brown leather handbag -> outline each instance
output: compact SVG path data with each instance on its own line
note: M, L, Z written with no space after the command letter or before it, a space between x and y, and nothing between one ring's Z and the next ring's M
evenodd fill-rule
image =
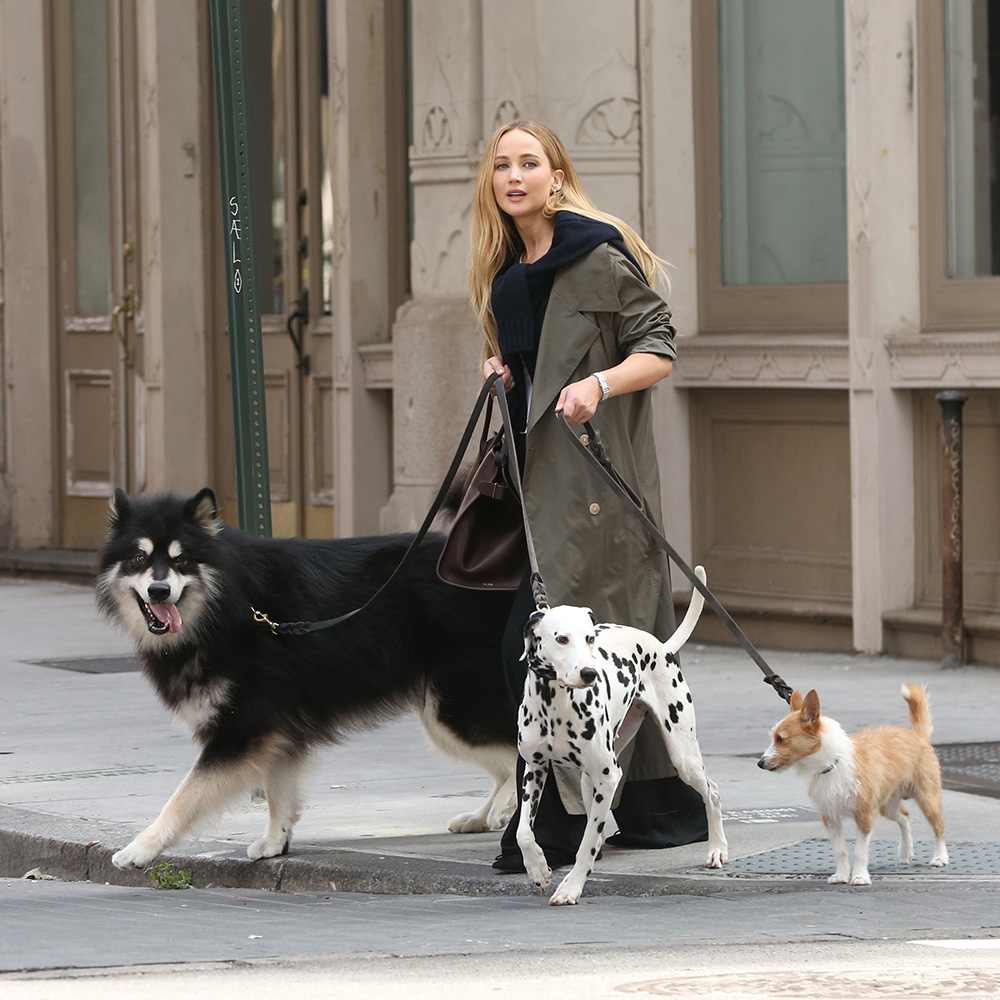
M438 576L446 583L471 589L498 590L517 590L527 570L528 558L522 509L518 490L509 477L508 443L503 426L493 434L489 433L493 401L490 397L486 412L477 461L465 484L463 496L437 565Z

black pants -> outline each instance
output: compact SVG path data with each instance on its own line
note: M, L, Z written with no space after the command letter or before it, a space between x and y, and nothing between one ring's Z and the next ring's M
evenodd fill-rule
M707 840L708 828L705 806L700 794L678 778L671 778L625 782L619 802L613 813L620 832L607 840L611 845L639 848L667 848ZM586 816L570 814L565 810L554 779L546 782L534 823L535 838L551 863L555 859L565 862L574 856L586 826ZM535 605L527 577L516 594L503 640L502 650L505 673L514 703L519 704L523 695L527 664L521 658L524 652L524 626ZM516 832L520 814L520 790L523 782L524 762L519 759L517 768L518 806L501 839L501 855L520 853L516 840Z

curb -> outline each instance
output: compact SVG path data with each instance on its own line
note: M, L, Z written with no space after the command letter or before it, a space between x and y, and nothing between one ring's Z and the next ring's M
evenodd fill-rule
M528 897L541 895L523 875L498 875L486 864L418 857L376 851L368 852L299 846L295 855L252 862L231 844L201 840L199 854L166 853L156 860L192 873L192 885L200 888L217 887L285 892L350 892L372 894L430 894L493 897ZM20 878L33 868L63 881L84 881L134 887L150 886L145 871L116 869L110 860L117 846L129 842L133 828L97 821L75 820L0 804L0 878ZM737 888L722 877L703 875L608 874L595 871L585 889L588 896L648 897L671 894L700 895Z
M198 854L164 853L158 860L192 872L192 884L198 887L219 887L287 892L351 892L375 894L453 894L473 896L531 896L537 894L525 877L496 875L487 865L374 852L299 847L295 855L252 862L230 844L201 841L202 850ZM71 819L0 805L0 877L18 878L35 868L58 879L128 886L148 886L145 871L117 869L110 861L115 849L105 844L127 844L134 832L133 828L105 823ZM677 891L677 880L659 876L625 875L602 877L595 875L587 886L589 895L651 896Z
M201 839L198 854L165 853L156 860L192 873L192 886L285 892L345 892L375 895L455 895L471 897L543 897L548 894L535 889L524 875L500 875L485 864L380 851L362 851L299 845L294 855L253 861L231 843ZM115 849L131 839L135 828L105 822L72 819L0 804L0 878L19 879L34 868L61 881L78 881L132 887L151 887L146 871L117 869L110 861ZM795 873L782 876L683 870L666 874L611 873L597 869L586 883L586 897L644 898L668 895L704 896L767 892L788 893L826 887L826 878ZM886 874L876 878L877 892L903 891L946 881L950 883L981 884L1000 893L1000 877L988 875L973 878L936 873L932 876ZM836 886L827 891L864 894L876 887L855 888Z

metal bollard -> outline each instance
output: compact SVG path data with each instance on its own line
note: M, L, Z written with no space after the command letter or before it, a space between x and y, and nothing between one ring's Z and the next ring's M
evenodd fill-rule
M944 667L956 667L966 663L966 640L963 609L963 532L962 509L962 408L968 397L960 391L945 391L935 396L942 410L942 638Z

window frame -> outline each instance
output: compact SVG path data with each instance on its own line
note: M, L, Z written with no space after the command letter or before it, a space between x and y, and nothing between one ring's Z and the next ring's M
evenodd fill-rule
M700 265L698 287L700 331L726 333L754 331L787 334L848 332L848 282L763 285L724 285L722 279L722 219L718 0L700 0L692 6L692 44L695 62L694 73L697 241Z
M1000 326L1000 276L985 275L973 278L952 278L948 276L948 223L945 16L942 0L917 0L917 70L919 185L922 329L927 332L996 329Z

